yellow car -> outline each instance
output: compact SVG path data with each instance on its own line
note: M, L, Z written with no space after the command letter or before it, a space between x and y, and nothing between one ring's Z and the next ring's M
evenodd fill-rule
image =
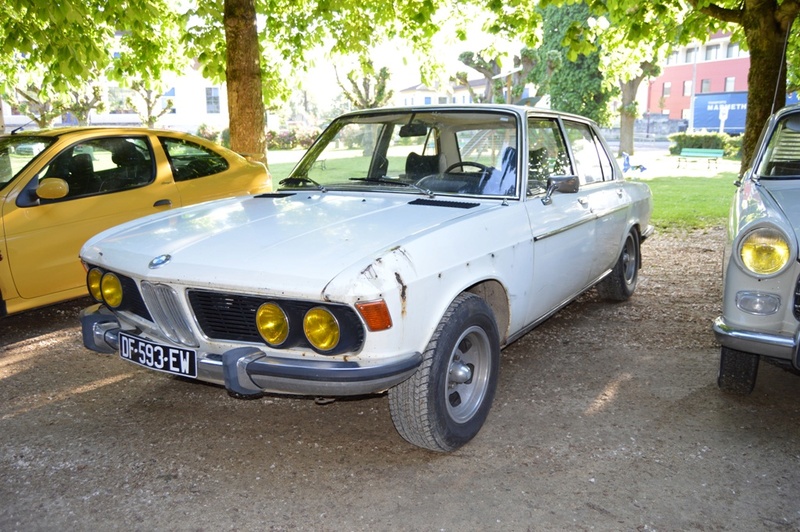
M78 257L79 249L86 240L100 231L129 220L177 207L231 196L262 193L271 190L271 181L266 167L201 138L177 132L136 128L77 127L25 132L0 136L0 204L2 218L0 246L0 316L86 295L85 272Z

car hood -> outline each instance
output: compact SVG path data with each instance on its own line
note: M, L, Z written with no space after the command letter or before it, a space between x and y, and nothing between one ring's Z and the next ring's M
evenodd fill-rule
M800 235L800 187L788 188L790 187L769 187L768 189L776 204L785 215L795 232L795 235Z
M404 194L355 194L305 192L287 195L274 194L218 201L176 210L125 224L98 234L84 245L80 256L87 262L138 277L235 290L256 289L288 295L318 295L336 275L349 267L363 263L365 267L381 255L444 224L493 208L493 201L486 204L431 200ZM162 266L152 267L151 261L167 254L170 259Z

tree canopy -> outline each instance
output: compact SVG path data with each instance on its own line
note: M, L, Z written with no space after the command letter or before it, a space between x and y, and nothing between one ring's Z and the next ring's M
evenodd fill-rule
M642 42L649 42L656 35L675 45L687 44L695 40L703 41L719 30L734 31L734 37L742 41L750 53L750 69L748 77L748 101L745 132L742 149L742 170L747 168L754 153L758 137L767 117L776 108L784 105L787 86L787 65L783 51L788 38L790 51L789 57L795 57L800 43L798 32L791 33L790 29L800 10L800 0L687 0L660 0L656 2L643 2L639 0L588 0L592 15L607 17L611 25L620 29L628 46L635 46ZM530 44L538 40L538 16L528 0L514 0L507 2L496 0L486 0L486 5L495 15L486 25L493 32L510 34L523 28L523 36ZM541 6L569 4L572 0L541 0ZM570 43L579 48L587 43L579 41Z

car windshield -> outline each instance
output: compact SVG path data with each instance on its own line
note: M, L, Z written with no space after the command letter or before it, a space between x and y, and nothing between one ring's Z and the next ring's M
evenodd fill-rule
M35 157L56 140L54 138L20 135L7 135L0 137L0 191L9 184L23 168L29 164Z
M518 155L516 147L519 143L517 117L511 113L494 110L439 109L433 110L415 110L351 114L336 120L326 129L288 177L280 182L281 189L313 188L329 190L340 189L377 190L388 192L419 194L514 197L519 190Z
M767 179L795 179L800 178L800 113L794 113L785 116L775 127L766 149L765 153L758 168L757 174L761 177Z

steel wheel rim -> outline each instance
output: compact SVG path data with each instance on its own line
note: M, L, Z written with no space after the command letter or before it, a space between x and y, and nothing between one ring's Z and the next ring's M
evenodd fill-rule
M448 367L448 373L444 393L445 402L449 416L457 423L464 423L470 420L477 412L483 403L486 395L490 380L492 359L491 344L487 334L481 327L473 326L464 331L460 336L450 356Z
M637 263L636 251L632 236L629 233L624 247L622 257L622 263L624 278L627 285L631 285L635 279Z

